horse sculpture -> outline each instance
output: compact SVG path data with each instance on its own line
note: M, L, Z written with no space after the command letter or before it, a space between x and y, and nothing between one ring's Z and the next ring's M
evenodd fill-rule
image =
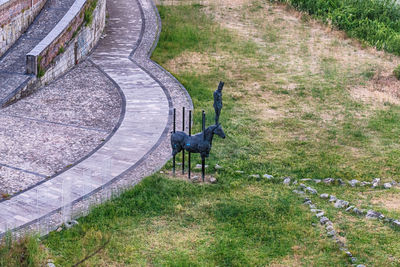
M171 138L171 144L173 149L172 153L173 157L183 149L189 152L194 153L200 153L202 160L209 156L210 151L212 146L212 142L214 134L218 135L222 138L225 138L225 134L221 126L218 122L218 124L210 126L204 130L204 132L199 133L193 136L189 136L184 132L180 131L175 133L172 133Z

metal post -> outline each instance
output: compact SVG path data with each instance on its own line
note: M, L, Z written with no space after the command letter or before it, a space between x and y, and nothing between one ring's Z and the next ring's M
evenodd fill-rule
M185 107L183 107L182 110L182 130L184 133L185 129ZM184 174L185 162L185 151L183 147L182 152L182 175Z
M190 181L191 177L191 154L192 153L188 152L188 178ZM192 110L189 110L189 136L191 136L191 132L192 116Z
M177 132L176 131L176 110L174 107L173 112L173 133ZM176 159L176 156L173 156L173 176L175 176Z
M203 136L203 140L205 140L205 112L203 109L202 114L202 128ZM205 158L202 157L202 180L204 183L205 177Z

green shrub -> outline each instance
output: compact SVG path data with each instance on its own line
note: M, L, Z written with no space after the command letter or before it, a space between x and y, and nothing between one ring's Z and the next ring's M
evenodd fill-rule
M62 46L60 46L58 51L58 55L64 53L65 51L64 47Z
M395 54L400 55L400 45L398 36L400 33L400 6L396 4L396 0L309 0L281 0L289 3L298 9L304 11L317 18L330 22L339 29L347 32L349 36L357 38L364 41L378 49L387 51Z
M87 9L85 10L84 15L85 26L86 26L90 25L93 19L93 12L95 9L97 4L97 0L93 0L95 1L92 1Z

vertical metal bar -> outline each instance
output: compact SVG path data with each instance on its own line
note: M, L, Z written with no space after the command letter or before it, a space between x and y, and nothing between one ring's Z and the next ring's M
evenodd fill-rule
M190 181L191 177L191 154L192 153L188 152L188 178ZM192 116L192 110L189 110L189 136L191 136L191 132Z
M185 107L183 107L182 110L182 130L184 133L185 129ZM185 150L183 147L182 152L182 175L184 174L185 162Z
M205 112L206 111L202 110L202 128L203 136L203 140L205 140Z
M202 110L202 128L203 136L203 140L205 140L205 112L206 111ZM204 183L205 177L205 158L202 157L202 180Z
M176 108L174 108L173 111L173 133L177 132L176 131ZM173 156L173 176L175 176L176 160L176 156Z

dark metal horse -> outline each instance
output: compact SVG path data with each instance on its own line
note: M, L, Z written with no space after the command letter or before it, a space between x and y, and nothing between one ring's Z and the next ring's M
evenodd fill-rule
M184 149L189 152L194 153L200 153L203 160L204 159L209 156L210 151L212 146L212 142L214 134L220 136L221 138L225 138L225 134L220 124L216 124L218 125L213 125L208 127L205 131L197 134L193 136L190 136L185 133L180 131L175 133L172 133L171 138L171 144L173 149L172 154L174 156L178 153Z

